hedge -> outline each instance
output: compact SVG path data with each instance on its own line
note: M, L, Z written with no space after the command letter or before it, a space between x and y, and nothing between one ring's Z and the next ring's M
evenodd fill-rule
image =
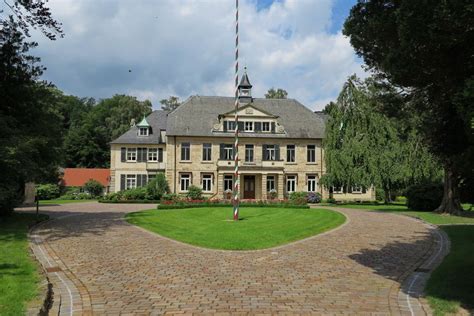
M192 208L215 207L232 207L232 204L228 203L177 203L173 204L159 204L156 209L179 209ZM240 207L257 207L280 208L286 208L303 209L307 209L311 208L307 205L282 204L259 203L240 203Z

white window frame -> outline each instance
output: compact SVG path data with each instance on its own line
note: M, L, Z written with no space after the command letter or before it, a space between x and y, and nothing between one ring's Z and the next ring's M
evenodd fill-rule
M296 162L296 145L292 144L289 144L286 146L287 152L286 154L287 162ZM291 149L293 155L292 156L293 159L291 160L288 159L289 154L290 150L289 146L294 146Z
M183 192L187 192L191 183L191 174L187 173L181 173L180 176L180 191Z
M262 122L262 132L270 132L271 130L271 122Z
M255 156L254 158L255 150L255 146L252 144L246 144L245 147L245 162L254 162ZM253 159L249 160L247 159L248 155L246 154L249 152L251 152L251 158Z
M186 143L181 143L181 161L190 161L191 159L191 144L188 142L184 142ZM188 157L186 157L186 152L187 154ZM184 152L184 156L183 158L183 154ZM186 145L188 146L183 146ZM187 152L186 150L187 148Z
M212 144L210 143L203 143L202 148L203 152L202 159L203 157L203 161L212 161ZM206 146L209 145L211 146Z
M126 151L126 161L129 162L136 162L137 160L137 148L127 148Z
M201 179L203 192L212 192L213 186L213 175L211 174L203 174Z
M307 192L317 192L318 188L318 179L316 175L308 175L307 178Z
M307 162L310 163L315 163L316 161L316 145L312 144L308 144L310 145L307 145ZM314 147L310 149L310 146L312 146ZM313 154L310 154L311 153Z
M147 160L153 162L158 162L158 148L148 148L148 155Z
M267 161L276 161L276 146L274 145L267 145L266 147L266 151Z
M244 124L244 131L249 132L253 132L254 130L254 126L253 121L245 121Z
M137 178L135 174L127 174L126 176L125 189L133 189L137 187Z
M333 193L336 194L343 194L343 187L341 186L335 187L337 186L333 186ZM340 190L335 190L338 189Z
M266 187L267 192L270 192L272 190L276 190L276 187L275 176L271 175L272 176L267 176L267 180Z
M224 160L232 160L234 159L233 154L233 145L229 144L225 144L224 147Z
M287 193L291 193L296 191L297 177L296 175L287 175L286 178L286 189Z
M139 127L139 131L138 135L141 136L148 136L149 134L149 128L145 127Z
M224 175L223 184L223 186L224 192L228 190L233 190L233 176L231 175Z
M362 187L360 186L353 186L352 189L352 193L358 194L362 194Z

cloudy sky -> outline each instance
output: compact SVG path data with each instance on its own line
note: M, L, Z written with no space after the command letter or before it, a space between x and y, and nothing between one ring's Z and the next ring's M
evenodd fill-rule
M135 95L140 99L150 99L156 108L160 107L159 100L174 94L184 100L191 95L220 95L229 96L233 95L234 7L233 0L61 0L50 0L49 4L56 19L63 23L65 37L52 42L39 35L32 36L40 45L34 52L48 69L43 78L51 81L68 94L104 98L119 93ZM329 101L336 97L345 79L352 73L362 74L361 61L355 54L348 41L341 33L342 24L355 0L240 0L240 66L247 66L255 97L262 97L270 87L285 88L291 97L299 100L311 109L320 109Z

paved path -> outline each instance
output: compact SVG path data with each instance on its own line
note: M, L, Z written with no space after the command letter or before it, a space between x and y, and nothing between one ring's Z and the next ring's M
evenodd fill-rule
M134 205L86 203L43 207L54 219L37 227L31 235L34 252L47 271L55 289L55 302L52 312L67 315L137 314L154 315L181 313L214 314L266 314L270 313L303 314L341 314L412 315L425 313L417 299L407 295L412 288L409 275L439 249L438 230L413 219L396 215L345 209L338 209L349 218L344 226L327 233L273 249L240 252L203 249L173 241L145 231L123 222L124 213L141 209L152 208L152 205Z

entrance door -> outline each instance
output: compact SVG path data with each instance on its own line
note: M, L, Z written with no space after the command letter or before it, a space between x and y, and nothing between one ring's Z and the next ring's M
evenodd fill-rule
M255 176L244 176L244 199L255 199Z

